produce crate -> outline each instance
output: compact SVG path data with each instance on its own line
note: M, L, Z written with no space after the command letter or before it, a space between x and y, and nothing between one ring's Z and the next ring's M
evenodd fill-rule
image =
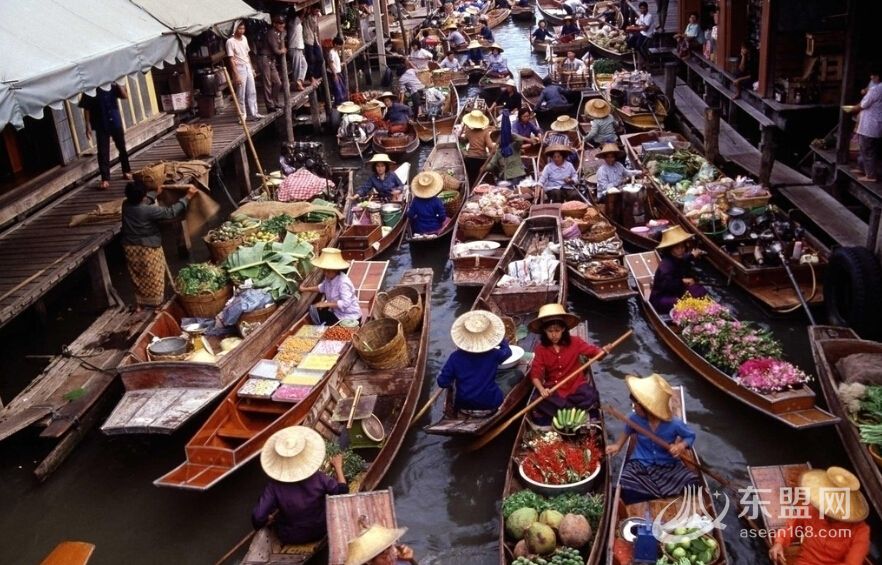
M342 232L338 240L338 244L341 250L350 249L366 249L381 239L381 226L372 224L370 225L354 225L347 228Z
M189 91L166 95L161 95L161 104L164 112L180 112L189 110L192 105L192 93Z

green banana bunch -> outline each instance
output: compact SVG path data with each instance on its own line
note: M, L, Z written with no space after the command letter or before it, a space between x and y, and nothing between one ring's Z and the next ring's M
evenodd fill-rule
M556 429L567 431L574 431L584 425L588 419L588 415L586 411L582 409L572 408L559 409L553 418L553 424Z

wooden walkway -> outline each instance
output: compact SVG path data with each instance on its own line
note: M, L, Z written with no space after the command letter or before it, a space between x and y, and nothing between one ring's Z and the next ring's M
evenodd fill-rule
M92 184L82 186L68 193L52 204L0 234L0 328L36 302L50 289L95 255L96 268L106 273L103 254L96 254L119 232L119 221L86 224L75 227L67 227L72 215L91 212L98 204L122 198L126 181L121 179L120 169L117 165L112 171L113 177L110 190L100 191ZM199 121L213 124L214 131L212 156L203 160L212 164L241 146L245 141L245 136L231 104L211 119ZM130 157L133 171L158 160L187 160L172 131ZM283 115L283 110L278 110L259 121L247 122L253 136ZM297 108L307 102L309 93L316 88L312 86L303 91L293 92L292 107Z
M810 178L776 160L772 169L771 180L773 191L781 194L802 212L813 223L839 245L848 246L865 245L867 238L867 224L820 187L814 185ZM753 176L758 176L761 159L760 151L752 145L727 123L720 120L719 149L722 157ZM703 100L685 84L678 82L674 98L677 112L702 136L704 131L704 111L707 107Z

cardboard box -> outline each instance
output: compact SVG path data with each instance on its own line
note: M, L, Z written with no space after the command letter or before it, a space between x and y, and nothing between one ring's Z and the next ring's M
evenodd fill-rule
M161 104L164 112L177 112L186 111L190 109L192 105L192 93L188 91L175 94L165 95L161 95Z

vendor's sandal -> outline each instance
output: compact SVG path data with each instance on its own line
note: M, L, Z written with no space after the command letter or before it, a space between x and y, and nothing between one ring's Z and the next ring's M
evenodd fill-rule
M99 190L106 190L110 189L110 182L106 180L102 180L99 185Z
M125 172L127 173L123 173L122 178L125 180L133 180L133 174L130 172Z

